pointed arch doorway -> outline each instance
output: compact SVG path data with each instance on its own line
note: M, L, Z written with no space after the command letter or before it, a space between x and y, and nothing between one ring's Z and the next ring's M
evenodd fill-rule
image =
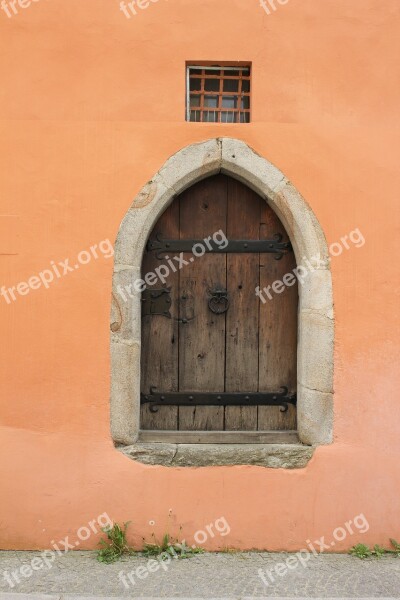
M333 442L333 373L334 323L333 298L328 247L321 227L311 208L282 172L240 140L228 138L216 138L187 146L171 156L134 199L121 224L116 241L111 320L111 429L114 442L118 448L133 459L146 463L187 466L226 464L259 464L265 466L291 468L304 466L312 455L314 446ZM160 439L153 444L146 441L146 430L141 430L141 390L142 294L132 290L141 276L143 258L148 240L159 218L173 202L175 198L197 183L218 174L227 175L248 187L266 202L283 225L292 245L297 264L306 274L298 289L299 297L297 326L297 431L290 430L294 435L288 443L288 431L269 431L268 437L256 437L260 433L255 430L247 431L241 448L219 446L216 453L215 444L235 442L236 431L223 431L226 440L215 439L214 431L188 431L192 438L186 439L181 430L177 431L174 443L162 444ZM131 292L121 301L120 290L128 288ZM256 453L253 441L260 443ZM193 433L199 434L193 444ZM209 441L209 446L198 442Z

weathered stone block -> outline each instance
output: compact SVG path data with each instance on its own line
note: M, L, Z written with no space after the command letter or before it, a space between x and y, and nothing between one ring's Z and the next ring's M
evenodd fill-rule
M113 375L111 383L111 430L114 441L121 444L133 444L137 440L139 428L140 408L140 344L137 342L131 342L127 341L121 342L111 341L111 367Z
M311 445L326 444L332 443L333 439L333 394L329 393L324 393L306 388L300 385L298 389L298 432L303 442Z
M143 252L150 232L154 223L170 203L175 195L174 191L170 188L166 187L160 176L156 175L151 181L147 183L134 200L122 222L117 237L115 245L115 255L114 260L116 265L130 266L140 268Z
M237 139L225 138L221 138L222 146L222 172L235 177L253 189L260 194L271 198L274 194L287 180L282 172L277 168L259 155L245 143Z
M271 199L269 203L282 222L292 242L295 252L297 263L302 264L304 257L314 263L324 261L327 266L329 263L329 256L325 238L318 223L315 218L309 206L290 182L287 182Z
M141 312L141 293L135 289L135 282L139 282L141 275L140 270L136 268L129 268L114 271L113 279L112 300L110 326L112 338L120 338L130 340L137 340L140 344Z
M221 165L221 145L219 139L212 139L207 141L194 144L177 152L177 153L170 157L159 171L159 174L166 186L174 189L176 193L180 193L187 188L203 178L216 174L220 171Z
M312 312L301 310L299 313L299 333L298 356L298 379L299 383L308 388L322 392L331 393L333 390L333 354L334 332L333 321L319 313Z
M308 275L304 280L303 284L299 286L300 298L300 310L310 310L319 312L330 319L333 319L332 292L332 283L330 270L322 269L311 271L307 265Z

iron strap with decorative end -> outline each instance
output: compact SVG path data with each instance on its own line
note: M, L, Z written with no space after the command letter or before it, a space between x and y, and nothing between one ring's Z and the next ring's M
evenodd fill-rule
M290 241L282 242L283 236L277 233L272 240L228 240L227 245L223 247L211 239L205 244L204 239L160 239L158 234L154 240L149 240L146 247L147 251L155 251L156 258L161 260L165 254L176 252L191 253L196 246L200 244L205 252L220 253L273 253L276 260L280 260L285 254L293 250Z
M288 411L288 404L296 405L297 400L295 393L288 393L288 387L281 387L280 392L249 392L235 393L225 392L221 393L201 392L156 392L155 388L152 387L149 394L141 394L141 404L150 404L150 412L157 412L158 408L165 405L188 406L204 405L209 406L253 406L257 405L280 406L282 412Z

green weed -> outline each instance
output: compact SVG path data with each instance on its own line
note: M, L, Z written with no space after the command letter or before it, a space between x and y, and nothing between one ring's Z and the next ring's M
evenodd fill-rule
M126 532L130 521L123 524L123 529L118 523L114 523L112 527L104 528L102 530L106 535L108 541L101 539L99 544L103 547L98 551L97 560L108 564L114 562L119 559L125 554L131 555L135 552L127 545Z
M188 558L196 554L204 552L203 548L187 546L185 542L178 543L178 541L172 539L168 533L164 534L161 542L158 543L153 532L153 542L151 543L145 542L143 547L142 554L147 557L157 557L164 554L163 559L166 559L168 555L182 559Z
M400 557L400 544L395 540L391 538L390 541L393 549L388 549L383 547L376 544L371 548L361 543L356 545L351 548L349 552L350 554L359 558L364 559L372 557L379 558L386 555L394 555Z

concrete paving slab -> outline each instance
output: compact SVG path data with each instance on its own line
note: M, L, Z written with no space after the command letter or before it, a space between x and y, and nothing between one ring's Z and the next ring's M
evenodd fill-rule
M0 600L126 600L126 597L107 596L80 596L72 595L53 596L37 594L0 593ZM293 596L284 598L279 596L266 596L264 597L258 597L257 600L338 600L337 597L328 598L324 597L303 597ZM199 598L182 597L162 598L162 600L254 600L254 597L239 597L212 598L198 597ZM160 600L160 597L139 597L131 596L132 599L139 600ZM374 597L366 598L357 598L355 597L350 600L375 600ZM393 597L382 598L379 600L397 600ZM341 600L349 600L343 596Z
M6 593L0 592L0 600L61 600L61 595L48 595L44 594L26 593L20 593L4 592ZM115 600L115 597L112 599Z
M143 556L128 557L110 565L99 563L94 552L75 551L56 557L54 561L38 569L40 552L4 552L0 553L0 600L26 600L26 595L37 594L37 600L92 600L96 598L115 600L130 598L149 600L154 599L162 600L235 599L261 600L265 598L297 598L322 598L326 600L330 598L400 598L400 558L392 557L363 560L347 555L332 554L313 556L303 564L293 564L293 554L252 552L242 553L208 553L197 555L185 560L172 559L169 563L150 562ZM291 557L292 563L291 568L282 567ZM16 593L25 595L17 597Z

